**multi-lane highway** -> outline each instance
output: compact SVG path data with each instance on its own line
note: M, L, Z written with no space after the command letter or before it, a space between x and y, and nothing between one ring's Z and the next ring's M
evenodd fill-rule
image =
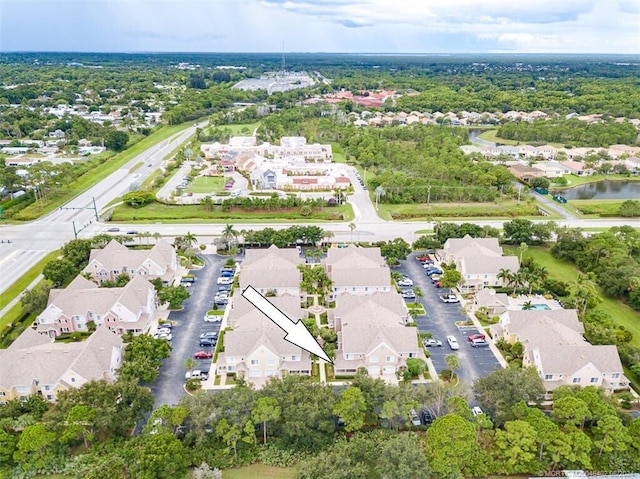
M94 210L88 208L93 207L94 198L98 211L105 207L109 202L127 192L132 184L141 182L161 165L164 157L195 133L196 126L194 125L171 137L161 141L143 152L119 169L92 187L78 195L61 208L34 222L20 225L0 225L0 295L4 292L10 285L49 252L59 248L66 242L74 238L74 229L79 232L79 237L91 236L103 230L103 226L97 224ZM131 167L142 162L143 166L130 173Z

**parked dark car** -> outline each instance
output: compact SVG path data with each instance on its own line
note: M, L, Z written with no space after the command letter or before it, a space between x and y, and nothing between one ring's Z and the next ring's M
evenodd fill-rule
M216 345L216 340L212 338L201 338L199 341L199 346L202 347L212 347Z
M429 425L433 423L434 419L433 415L428 411L424 410L422 412L421 410L420 418L423 425Z

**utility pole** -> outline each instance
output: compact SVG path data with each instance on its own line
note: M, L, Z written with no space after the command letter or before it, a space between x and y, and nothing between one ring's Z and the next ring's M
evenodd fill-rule
M428 192L427 203L428 208L430 208L430 199L431 189L431 185L428 185L427 190L428 188Z
M521 194L522 189L522 185L519 185L518 192L518 196L517 203L520 204Z

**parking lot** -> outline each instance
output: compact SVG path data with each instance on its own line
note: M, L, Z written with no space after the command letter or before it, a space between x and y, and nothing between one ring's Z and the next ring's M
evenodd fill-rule
M467 317L460 303L445 303L440 300L439 295L448 292L433 285L430 278L426 275L422 264L416 258L418 253L412 253L406 261L402 261L400 267L394 267L393 270L407 275L422 292L423 298L405 299L409 302L419 301L425 307L426 315L419 316L415 319L419 332L431 332L435 339L442 341L442 347L433 347L427 348L431 355L431 359L438 373L447 368L444 358L447 354L454 353L459 357L460 368L457 372L459 379L471 385L475 379L486 376L493 371L502 368L489 347L473 348L468 341L468 335L479 332L475 327L464 327L460 328L455 325L456 321L466 321ZM455 351L451 350L446 340L447 335L453 335L458 341L460 348Z
M199 347L199 338L202 333L213 331L219 333L221 322L205 322L204 317L207 311L213 308L213 301L218 289L216 282L225 259L215 255L201 255L205 263L205 268L190 271L196 278L195 282L188 288L192 296L184 302L184 310L171 312L168 318L174 321L171 356L165 360L160 372L159 378L151 388L155 397L155 409L163 404L176 404L184 394L185 374L184 361L188 358L192 358L195 353L202 350L213 352L216 347ZM199 359L196 369L211 370L211 359Z

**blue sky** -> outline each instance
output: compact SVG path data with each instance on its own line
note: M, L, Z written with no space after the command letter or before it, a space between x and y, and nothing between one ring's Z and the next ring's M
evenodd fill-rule
M284 50L290 52L359 52L424 53L502 52L521 53L640 53L640 0L153 0L0 0L0 51L190 52L271 52Z

